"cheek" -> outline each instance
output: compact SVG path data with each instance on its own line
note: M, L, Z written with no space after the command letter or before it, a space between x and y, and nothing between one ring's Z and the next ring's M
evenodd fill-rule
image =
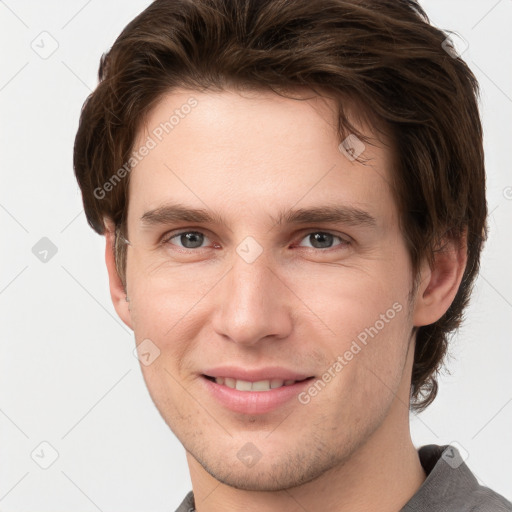
M297 295L307 298L307 305L315 314L302 328L308 330L309 338L316 334L316 347L329 362L325 370L334 375L332 392L337 398L336 403L346 411L348 407L357 417L364 416L373 409L380 409L390 402L398 388L402 377L412 325L409 312L408 297L410 283L406 276L393 270L392 266L379 262L362 268L337 268L327 267L294 282ZM331 375L324 375L327 381ZM320 338L317 333L323 333Z
M190 354L197 354L196 346L202 322L197 319L203 314L201 297L205 294L204 287L195 281L189 281L195 286L186 286L186 279L164 279L160 276L144 274L139 274L137 280L132 281L131 299L133 328L137 344L146 343L156 351L157 356L148 366L141 360L141 369L149 393L158 410L165 413L164 419L172 429L183 420L182 416L190 407L190 397L185 391L193 379L195 368L190 366Z
M401 396L401 388L407 354L409 324L406 307L397 302L388 303L389 298L382 301L382 308L377 304L367 303L365 310L357 307L353 310L340 313L336 324L334 316L332 321L337 334L331 343L323 345L323 352L330 355L329 359L331 363L319 377L321 381L327 382L325 388L320 383L317 398L311 396L310 411L311 415L324 417L328 427L334 430L342 428L356 436L370 434L384 419L398 394L404 404L408 403L407 395ZM345 438L340 434L340 443Z
M404 275L395 271L391 266L381 262L370 262L357 266L319 266L309 268L307 272L295 272L287 276L289 285L302 300L305 305L300 309L304 311L303 319L311 317L312 321L316 318L317 325L334 339L346 340L354 338L370 329L373 333L375 325L378 331L389 331L392 324L394 328L404 318L407 305L410 282Z
M135 265L130 269L131 275L130 287L131 301L132 324L137 344L150 339L150 346L157 346L158 357L148 366L142 364L141 368L149 391L154 402L163 406L162 401L169 404L169 414L178 414L186 404L183 387L187 388L196 375L197 367L193 366L201 349L199 345L202 330L208 322L208 294L214 287L219 278L206 272L188 272L165 269L138 269Z
M181 329L183 319L194 314L201 309L201 303L222 275L219 269L199 268L193 265L172 266L167 263L158 262L150 266L144 264L135 257L128 263L128 274L129 292L132 304L132 320L134 324L134 330L146 330L161 338L166 334L172 337L173 331Z

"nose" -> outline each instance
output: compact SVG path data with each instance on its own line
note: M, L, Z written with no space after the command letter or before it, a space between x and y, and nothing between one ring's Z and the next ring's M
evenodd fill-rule
M292 305L294 294L283 280L278 276L278 272L271 265L267 258L262 255L255 261L250 264L235 254L231 269L219 285L216 303L217 307L213 315L213 328L218 334L235 343L248 346L257 345L261 340L280 339L288 337L293 329Z

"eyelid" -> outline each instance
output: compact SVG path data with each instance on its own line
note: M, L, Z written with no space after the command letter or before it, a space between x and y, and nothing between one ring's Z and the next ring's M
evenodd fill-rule
M348 242L353 240L350 236L345 233L339 232L334 229L313 227L314 228L305 228L299 231L297 237L303 238L309 234L318 233L324 233L332 235L340 238Z
M343 233L339 233L328 229L313 229L315 228L305 230L299 234L296 238L299 244L309 235L317 233L328 234L340 240L339 246L344 246L351 244L353 240L351 237ZM322 249L318 249L313 247L307 247L298 245L298 247L320 251L325 252L334 249L338 246Z

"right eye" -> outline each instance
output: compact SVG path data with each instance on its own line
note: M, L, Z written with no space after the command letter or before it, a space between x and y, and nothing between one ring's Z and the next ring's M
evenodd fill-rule
M197 249L201 247L205 240L209 240L204 234L198 231L181 231L179 232L172 232L166 235L162 241L162 242L167 244L176 245L181 248L191 250Z

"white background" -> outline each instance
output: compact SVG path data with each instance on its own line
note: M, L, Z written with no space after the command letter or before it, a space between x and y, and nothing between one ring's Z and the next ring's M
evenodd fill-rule
M0 512L129 511L173 511L191 487L183 449L163 421L148 395L133 348L133 336L117 317L110 302L103 259L103 240L87 226L72 168L72 149L82 102L95 86L99 59L127 23L150 3L142 0L120 2L92 0L0 2L0 93L1 153L0 219L2 230L0 289L1 333L0 381ZM457 441L468 453L467 463L481 482L512 500L512 378L511 365L512 273L510 269L512 210L512 51L512 0L424 0L422 4L436 26L459 32L470 45L463 55L481 83L491 232L483 257L482 270L464 326L452 342L451 375L442 376L439 397L425 413L411 419L415 445ZM44 264L31 251L42 237L50 238L58 252ZM30 47L45 38L46 50L59 43L55 52L45 60ZM50 462L51 449L40 442L49 442L59 457L47 470L35 463Z

